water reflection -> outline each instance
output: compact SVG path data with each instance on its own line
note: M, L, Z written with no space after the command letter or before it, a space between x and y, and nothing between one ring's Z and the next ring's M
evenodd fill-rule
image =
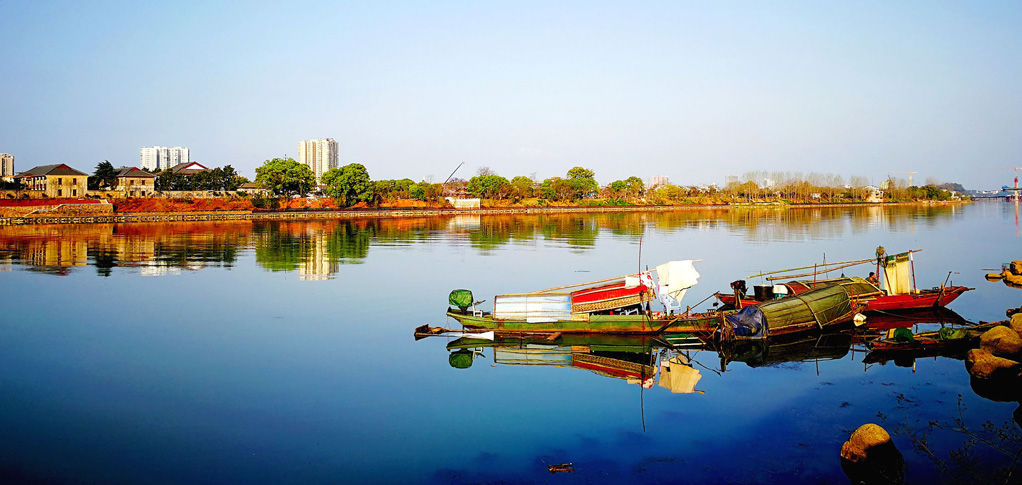
M695 388L704 370L717 374L726 373L730 365L741 362L749 367L774 366L841 359L852 350L855 332L849 329L843 332L805 333L785 338L722 345L688 335L641 336L617 335L561 335L551 339L543 336L527 337L497 337L492 340L462 337L447 343L448 361L452 368L469 369L477 359L486 359L489 351L494 365L519 366L548 366L586 370L601 376L620 380L649 389L657 384L673 393L703 393Z
M75 269L92 264L100 276L110 276L115 267L138 267L145 275L161 275L210 267L230 267L237 263L240 251L254 249L256 262L267 271L297 271L303 280L327 280L340 271L341 265L362 263L374 245L413 245L440 238L489 254L509 244L529 243L542 240L580 254L593 249L600 236L636 238L649 232L670 233L688 230L726 229L754 241L776 241L835 238L881 226L893 231L909 230L917 224L932 225L943 219L952 219L960 208L954 205L912 206L827 207L803 209L745 209L705 208L679 211L481 216L476 215L443 217L283 222L228 221L149 224L35 225L0 227L0 264L62 276Z
M686 334L645 335L569 334L501 335L488 339L473 335L462 336L446 344L450 367L468 370L477 359L486 359L489 351L494 365L521 366L547 366L581 369L651 389L657 383L675 393L692 393L701 376L700 368L719 375L728 372L730 366L741 363L750 368L767 367L783 367L843 359L853 352L859 353L863 363L883 365L892 360L900 367L911 367L916 358L941 356L962 361L970 346L945 347L929 353L928 349L912 349L896 352L867 351L867 343L892 329L904 328L914 332L943 328L968 328L975 325L953 311L945 308L883 313L868 318L864 326L825 332L804 332L758 340L722 343L710 337L698 337Z

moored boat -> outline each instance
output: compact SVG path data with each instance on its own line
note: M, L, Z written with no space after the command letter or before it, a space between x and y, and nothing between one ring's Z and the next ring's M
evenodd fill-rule
M882 247L877 250L877 270L884 276L882 286L879 277L873 281L858 277L846 277L822 279L814 279L818 274L835 270L835 266L842 268L875 261L871 259L794 268L794 270L813 268L813 272L798 276L813 276L814 280L797 280L756 287L752 297L746 294L746 284L744 280L737 280L731 284L733 293L716 293L715 297L727 307L741 308L777 298L800 293L827 286L838 285L848 286L852 299L864 306L864 312L880 312L945 307L965 292L974 289L969 287L944 284L928 289L916 288L913 254L919 251L910 251L894 255L885 255ZM750 277L781 273L791 270L784 270ZM775 281L783 276L772 276L767 281Z
M868 342L867 346L871 351L864 359L865 363L882 362L902 357L917 357L943 355L949 356L960 355L977 344L983 332L997 326L1006 325L1007 321L999 321L961 327L943 327L939 330L915 333L906 328L897 328L891 329L883 336Z
M527 293L494 296L492 312L481 311L469 290L455 290L451 292L447 314L469 331L495 331L499 334L564 333L658 334L666 332L676 333L709 334L726 327L723 337L761 338L771 334L782 334L811 329L819 329L849 321L858 310L845 287L835 286L808 291L788 302L778 301L763 305L763 309L744 313L716 311L703 313L681 312L681 300L688 289L696 284L699 276L691 260L666 262L656 268L657 284L653 283L651 272L628 275L621 277ZM655 298L664 305L663 311L652 311L650 304ZM744 324L754 325L756 330L745 330ZM739 318L744 320L730 325L726 323Z

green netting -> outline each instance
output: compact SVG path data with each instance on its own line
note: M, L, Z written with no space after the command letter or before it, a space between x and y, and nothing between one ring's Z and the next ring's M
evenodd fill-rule
M949 327L945 327L940 329L938 333L938 338L941 340L952 340L965 338L968 334L968 331L965 329L953 329Z
M473 293L469 290L461 289L452 290L449 296L449 304L458 307L463 310L464 310L473 305Z
M797 327L821 327L850 318L853 312L853 308L850 301L847 287L837 285L809 291L787 298L759 305L765 317L769 328L773 331L792 326Z

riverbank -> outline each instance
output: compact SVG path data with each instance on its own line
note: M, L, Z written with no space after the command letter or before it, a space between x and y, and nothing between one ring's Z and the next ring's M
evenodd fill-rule
M943 202L920 201L892 203L838 203L816 204L748 205L622 206L572 206L520 207L468 209L409 207L381 208L278 210L236 210L157 212L122 212L110 211L110 206L105 204L90 204L88 209L100 208L104 211L83 211L84 207L73 204L63 204L50 209L12 217L0 217L0 226L38 224L142 223L233 220L292 220L432 217L477 215L600 213L664 212L698 210L743 211L772 211L792 209L846 207L876 207L906 205L953 205L965 203L969 201Z

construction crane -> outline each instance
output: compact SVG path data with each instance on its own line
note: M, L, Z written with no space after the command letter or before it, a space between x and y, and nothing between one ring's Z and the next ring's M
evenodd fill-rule
M908 186L911 187L913 186L913 174L917 173L919 172L913 171L903 171L899 172L894 172L892 173L901 174L908 174Z

